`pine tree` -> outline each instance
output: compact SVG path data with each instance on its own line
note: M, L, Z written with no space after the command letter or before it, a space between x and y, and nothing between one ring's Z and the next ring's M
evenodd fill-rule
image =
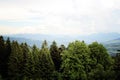
M66 48L63 44L59 47L59 54L61 54Z
M45 79L46 80L50 79L48 80L52 80L53 79L54 65L54 64L51 57L47 44L46 40L45 40L42 45L42 47L40 51L40 60L41 60L40 64L42 65L41 68L41 78L44 80Z
M60 67L61 62L61 58L59 50L57 46L57 44L54 40L52 44L50 47L50 53L55 66L56 70L58 71Z
M17 41L13 41L11 47L11 52L9 61L8 66L9 64L8 68L8 72L9 72L10 79L14 80L18 79L22 79L23 77L23 63L22 63L24 59L23 58L22 50L20 46Z
M5 62L4 65L5 63L4 70L5 68L4 73L5 73L4 78L7 78L8 76L8 63L11 52L11 43L9 38L7 38L5 45L5 57L4 58Z
M35 46L37 45L33 45L32 49L28 56L27 62L26 73L28 78L31 79L35 79L40 78L39 75L40 77L39 70L40 66L37 64L40 63L38 58L39 56L38 57L39 51L39 49Z
M0 73L3 78L5 75L5 67L4 69L5 63L5 42L2 35L1 37L0 35Z
M21 43L20 47L21 47L22 52L21 55L22 53L22 58L23 58L21 62L22 64L21 65L23 66L21 66L23 69L21 71L23 75L23 77L24 77L28 76L26 74L27 70L26 72L27 65L27 61L28 57L30 50L29 52L29 48L27 44L28 43Z

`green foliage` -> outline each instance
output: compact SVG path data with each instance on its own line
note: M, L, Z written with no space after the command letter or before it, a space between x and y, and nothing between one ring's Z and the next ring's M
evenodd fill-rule
M119 80L120 78L120 52L118 52L114 58L115 60L114 68L116 76L116 80Z
M4 74L3 78L7 78L5 77L8 76L8 67L9 57L11 53L11 43L9 38L8 37L5 43L5 51L4 55L5 53L4 62Z
M62 70L62 74L64 79L75 80L79 80L77 79L83 80L87 80L87 72L89 69L89 64L88 66L89 62L89 49L85 43L79 41L75 41L75 42L69 44L68 49L69 50L64 51L62 54L62 60L63 60L61 68Z
M7 77L8 75L8 65L9 57L11 53L11 44L9 38L7 38L6 42L1 35L0 37L0 72L2 76L3 79Z
M38 64L39 62L40 64L39 60L39 56L38 58L39 52L39 50L35 45L31 48L33 49L29 52L28 53L28 57L26 61L27 63L26 64L26 68L25 72L27 77L30 79L35 79L39 77L38 73L39 75L39 69L40 71Z
M45 40L42 45L41 48L39 48L35 45L31 46L27 45L27 43L23 43L19 44L17 41L13 41L11 42L9 38L5 41L1 35L0 37L0 80L2 79L3 80L119 80L120 72L120 65L119 60L120 62L120 57L119 53L114 57L114 61L111 57L103 45L96 42L91 43L93 44L88 45L83 41L77 41L70 43L66 49L64 45L61 45L59 48L54 40L53 42L50 47L51 48L48 48L47 41Z
M2 80L2 76L0 74L0 80Z
M24 60L21 47L20 46L17 42L18 41L13 41L11 47L12 51L11 52L10 59L8 65L9 63L9 71L8 72L12 80L13 77L13 80L17 79L21 79L23 75L23 64Z
M4 59L5 57L5 46L4 42L5 42L2 35L1 37L0 35L0 73L3 77L4 73L4 69L5 71L4 67L5 63L4 65L5 61Z
M113 65L114 61L113 60L109 55L107 52L107 51L103 45L96 42L93 42L93 43L89 45L90 51L91 52L90 57L92 61L90 65L91 65L91 69L89 74L88 77L89 79L96 80L113 80L114 76L113 78L114 72L112 69L113 69Z
M27 69L26 71L27 66L27 62L29 53L30 53L29 48L27 44L28 43L22 43L20 46L22 51L23 52L19 54L22 54L22 67L21 65L22 69L22 75L23 73L22 77L26 76L27 74L26 75Z
M55 41L53 41L52 45L50 47L50 53L55 66L56 70L58 71L60 67L61 61L61 57L59 51L59 50Z
M59 52L60 54L67 48L63 45L61 45L59 48Z
M28 79L41 80L49 80L47 79L52 80L53 79L54 65L52 60L50 54L49 50L47 46L47 42L45 40L42 45L42 48L39 50L35 45L33 46L31 51L28 56L26 70L26 75Z
M42 64L41 69L41 75L42 79L48 79L52 80L53 79L54 65L54 64L51 57L50 52L47 46L47 42L45 40L42 45L42 47L40 51L40 53L41 57L40 55L41 62L41 66Z

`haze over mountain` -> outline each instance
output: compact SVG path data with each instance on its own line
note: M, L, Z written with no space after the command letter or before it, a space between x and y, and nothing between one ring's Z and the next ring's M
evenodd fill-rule
M14 41L14 39L20 41L20 42L25 41L31 44L33 44L33 42L38 45L39 41L40 43L44 40L46 40L50 43L54 40L60 44L62 43L66 45L70 42L76 40L83 40L87 43L94 42L92 41L104 42L120 38L120 0L18 0L0 0L0 34L3 35L11 37Z
M84 40L86 43L90 43L95 41L102 42L100 43L105 42L111 40L117 39L120 38L120 34L118 33L100 33L102 34L98 33L100 34L95 34L83 36L74 36L60 35L51 35L37 34L18 34L10 35L6 35L4 36L9 36L9 37L17 39L19 41L20 38L20 43L22 39L24 43L25 41L28 42L32 41L36 43L41 42L44 40L46 40L50 43L55 40L56 42L57 40L58 44L66 44L66 45L70 42L74 41L75 40L82 40L80 41Z
M100 33L102 34L98 33L100 34L95 34L83 36L67 36L63 35L65 36L61 35L52 35L36 34L18 34L8 35L4 35L4 39L7 39L7 37L10 37L11 42L13 40L17 40L19 43L26 42L28 45L33 46L34 44L38 46L39 47L41 47L42 42L45 40L47 40L49 47L55 39L56 43L57 41L58 46L61 46L59 45L64 44L66 46L71 42L77 40L83 41L81 40L83 40L88 44L93 42L96 41L103 44L107 49L110 55L111 54L112 56L116 56L115 55L120 48L120 34L118 33Z

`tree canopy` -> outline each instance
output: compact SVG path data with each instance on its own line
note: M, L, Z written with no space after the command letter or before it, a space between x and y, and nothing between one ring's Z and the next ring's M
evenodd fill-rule
M90 44L87 44L83 41L74 41L70 43L69 43L67 47L63 44L59 46L58 47L57 42L53 41L51 45L49 47L46 40L44 40L41 46L41 48L37 47L36 45L30 46L26 43L18 43L18 41L11 41L9 37L5 40L3 36L0 36L0 80L2 79L3 80L119 80L120 70L120 62L119 64L120 57L119 52L117 53L115 57L111 57L111 55L109 55L105 47L101 44L97 42L94 42Z

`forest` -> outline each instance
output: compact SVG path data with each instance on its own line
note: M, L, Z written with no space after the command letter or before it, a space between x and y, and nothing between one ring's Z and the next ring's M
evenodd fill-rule
M30 46L26 43L19 43L16 41L11 41L10 38L7 38L7 40L4 40L3 36L0 36L0 80L119 80L120 78L120 53L119 49L117 54L116 52L116 56L111 56L106 49L101 43L95 42L90 43L92 44L87 44L83 41L75 40L77 41L70 42L68 46L66 46L63 44L62 44L59 46L58 47L57 42L53 41L53 42L49 47L47 41L48 40L44 40L41 47L39 49L36 45Z

